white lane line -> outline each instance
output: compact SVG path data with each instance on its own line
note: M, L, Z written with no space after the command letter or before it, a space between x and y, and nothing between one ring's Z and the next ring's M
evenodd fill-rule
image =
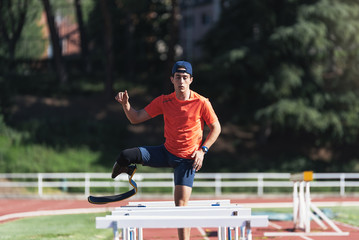
M209 237L208 239L206 232L202 229L204 228L198 227L197 228L197 229L200 233L204 239L205 240L209 240Z
M268 225L275 228L279 230L283 228L281 226L270 221L269 220Z
M313 240L313 239L306 236L301 235L301 236L298 237L305 239L306 240Z

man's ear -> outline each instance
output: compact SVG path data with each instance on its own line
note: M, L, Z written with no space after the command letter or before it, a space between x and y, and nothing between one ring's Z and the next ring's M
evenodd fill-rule
M170 79L173 84L173 82L174 78L172 77L174 76L170 76Z

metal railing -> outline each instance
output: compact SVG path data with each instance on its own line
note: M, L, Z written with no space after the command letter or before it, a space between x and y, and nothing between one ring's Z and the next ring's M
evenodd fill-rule
M14 188L18 187L27 188L36 188L39 196L44 196L44 188L59 188L65 191L69 188L83 188L86 196L90 194L92 188L113 188L115 193L124 192L121 188L128 189L129 187L127 176L121 175L115 180L110 179L110 173L11 173L7 174L0 174L0 188ZM269 189L292 188L293 184L290 180L290 173L197 173L195 178L194 189L203 188L214 188L214 195L218 196L222 195L224 188L239 189L239 188L256 189L256 193L259 197L265 194L264 189ZM345 196L347 187L359 188L359 173L313 173L314 180L311 184L311 188L338 188L340 196ZM150 188L163 188L165 187L173 189L173 173L136 173L133 178L137 182L139 193L141 193L141 189Z

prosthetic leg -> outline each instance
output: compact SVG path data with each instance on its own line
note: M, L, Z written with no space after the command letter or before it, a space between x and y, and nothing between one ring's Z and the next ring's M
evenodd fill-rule
M105 204L109 203L123 200L131 197L137 193L137 186L136 182L132 179L136 171L136 165L131 165L127 167L128 169L127 173L129 176L129 182L133 187L134 188L122 194L107 196L90 196L88 197L88 201L93 204Z

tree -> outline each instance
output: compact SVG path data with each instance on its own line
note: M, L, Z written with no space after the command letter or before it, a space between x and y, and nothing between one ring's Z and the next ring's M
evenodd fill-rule
M169 32L168 36L169 40L168 41L167 62L167 68L170 72L175 61L176 53L176 45L178 44L179 38L179 22L180 14L178 2L177 0L171 0L171 7L169 23L168 24L169 28L168 32ZM168 79L164 79L164 90L168 90L170 86L170 81L169 83Z
M295 20L300 1L273 0L265 1L255 0L251 1L245 0L228 0L222 2L222 11L221 16L218 22L206 36L202 42L205 55L203 62L210 63L210 66L203 66L207 69L215 69L215 71L210 71L208 79L215 90L221 89L219 94L217 90L213 94L222 95L221 100L234 106L238 106L238 110L234 113L239 122L252 122L256 110L262 107L264 94L257 95L261 88L261 84L268 79L268 75L277 64L277 60L278 50L272 47L270 41L270 36L278 27L292 24Z
M62 54L59 37L56 29L54 17L51 6L49 0L42 0L43 5L46 13L48 26L50 31L50 35L52 44L54 57L57 76L62 84L66 83L68 79L68 76L62 56Z
M77 21L80 34L81 48L81 54L82 58L83 66L86 72L89 73L91 69L91 64L90 64L87 35L84 25L83 16L81 5L81 0L75 0L74 3L76 14Z
M106 0L100 0L100 4L102 16L103 17L104 29L103 28L104 34L103 36L104 40L105 50L106 64L105 68L106 72L105 89L105 95L110 98L113 94L113 69L114 63L113 42L112 24L111 19L111 13L108 8Z
M313 4L304 5L299 8L296 22L290 26L284 26L277 28L270 37L271 45L278 50L278 65L272 74L272 78L262 84L262 91L273 101L256 112L259 118L271 120L275 126L283 126L313 134L320 139L319 145L346 143L354 143L358 139L359 127L359 86L358 82L359 72L357 68L359 61L359 39L357 35L359 28L359 4L354 1L321 0Z
M141 0L136 1L130 0L120 0L118 1L107 1L108 9L111 16L114 63L113 73L116 80L131 82L137 84L139 83L148 85L154 91L158 90L158 86L162 87L164 76L168 81L168 73L163 74L166 67L166 61L168 34L169 6L167 1ZM93 65L93 68L105 69L104 52L104 36L97 33L104 31L104 24L102 14L99 14L100 5L100 1L96 1L93 10L89 16L88 31L92 46L91 57L100 64Z
M3 37L2 37L5 42L7 46L7 50L10 64L9 68L11 69L15 58L15 54L16 46L20 38L22 30L25 24L26 16L28 10L29 2L28 0L19 0L15 1L7 0L0 0L0 30Z
M354 159L359 132L359 85L357 80L359 76L358 68L359 60L359 38L357 34L359 30L359 4L352 0L324 0L310 1L288 0L240 0L234 1L228 0L223 3L224 9L221 19L205 40L204 46L208 54L206 60L211 62L210 66L215 69L214 78L223 79L217 89L221 89L222 101L238 108L236 118L242 123L256 122L261 124L267 139L273 135L286 137L291 136L298 142L303 136L306 155L310 157L313 148L325 148L330 150L332 158ZM350 154L342 152L344 146L352 146Z

